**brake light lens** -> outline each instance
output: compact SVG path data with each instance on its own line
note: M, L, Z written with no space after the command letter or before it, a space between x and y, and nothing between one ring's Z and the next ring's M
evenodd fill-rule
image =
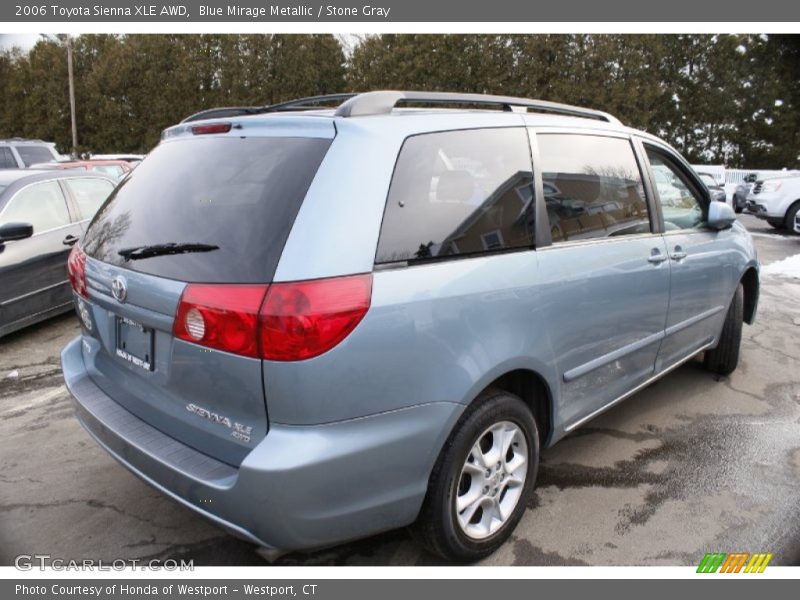
M173 327L173 334L180 339L204 346L251 357L259 357L258 334L259 308L263 301L267 286L251 285L210 285L188 284L181 297Z
M77 243L70 252L67 262L67 267L68 277L72 288L78 295L88 299L88 295L85 272L86 254Z
M181 297L173 326L173 336L188 342L241 355L278 361L296 361L315 357L333 348L350 334L362 319L370 307L372 286L372 274L267 285L226 285L188 284Z
M372 287L372 274L362 274L353 276L298 282L271 284L260 312L261 328L261 354L264 359L279 361L292 361L308 359L320 355L334 347L349 335L363 318L370 307Z
M194 126L190 129L194 135L226 133L230 131L232 127L232 123L215 123L211 124Z

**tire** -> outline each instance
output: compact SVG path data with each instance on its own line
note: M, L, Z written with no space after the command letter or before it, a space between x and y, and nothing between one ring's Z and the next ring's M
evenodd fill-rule
M431 552L450 561L473 562L491 554L507 540L523 515L537 477L539 458L539 436L537 424L529 408L519 397L501 390L488 390L478 398L461 418L442 449L430 477L427 494L418 518L412 529L414 536ZM510 438L508 453L502 456L503 439ZM458 497L467 503L460 514L457 509ZM528 461L521 466L519 460L526 452ZM482 461L488 456L491 462L488 466ZM466 500L471 496L477 499L472 502ZM494 454L501 458L495 464ZM524 475L521 484L514 485Z
M794 234L794 224L796 216L800 210L800 202L796 202L796 203L789 207L784 222L784 226L790 233Z
M737 204L734 209L736 214L741 214L743 211L743 207L742 207Z
M740 283L730 304L717 347L706 352L704 360L705 367L713 373L721 375L728 375L734 371L738 365L743 323L743 287Z
M775 219L769 218L765 220L767 221L767 223L776 229L783 229L785 225L784 220L782 219Z

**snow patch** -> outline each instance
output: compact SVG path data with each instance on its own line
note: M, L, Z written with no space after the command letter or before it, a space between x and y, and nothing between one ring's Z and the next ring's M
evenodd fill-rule
M761 268L761 273L765 275L773 275L783 277L796 278L800 279L800 254L796 254L775 262Z

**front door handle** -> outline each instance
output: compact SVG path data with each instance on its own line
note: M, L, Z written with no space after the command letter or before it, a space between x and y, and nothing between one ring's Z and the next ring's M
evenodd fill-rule
M647 261L653 264L659 264L667 260L669 258L660 252L657 248L651 250L651 254Z
M670 258L675 261L679 261L687 257L687 253L682 250L681 246L675 246L674 251L670 254Z
M79 241L79 237L70 234L66 236L62 242L64 246L72 246L77 242Z

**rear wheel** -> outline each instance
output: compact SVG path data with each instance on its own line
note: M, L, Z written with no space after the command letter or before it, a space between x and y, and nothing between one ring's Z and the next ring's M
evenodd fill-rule
M733 372L738 364L743 322L743 285L739 284L727 313L718 345L715 349L706 352L704 362L707 369L715 374L727 375Z
M539 436L536 422L526 404L517 396L503 391L491 390L479 398L451 435L442 451L432 472L427 495L413 532L430 551L446 559L461 562L472 562L490 554L506 541L524 513L527 501L535 485L539 458Z

